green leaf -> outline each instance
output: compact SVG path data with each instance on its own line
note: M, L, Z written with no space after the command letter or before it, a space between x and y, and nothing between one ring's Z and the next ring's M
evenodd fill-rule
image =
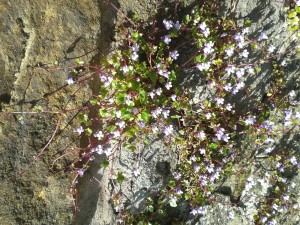
M125 101L126 95L125 93L120 93L115 100L115 101L117 104L121 104Z
M154 211L154 207L151 205L148 206L148 211L152 213Z
M170 180L169 182L169 186L172 187L176 187L176 184L174 180Z
M289 14L288 13L288 18L293 18L297 16L297 12L295 10L291 10Z
M100 165L102 168L105 168L109 166L109 161L107 161L106 159L104 160L103 161Z
M79 66L83 65L85 63L79 59L75 59L74 62Z
M125 180L125 177L122 172L119 171L117 177L116 182L120 184L121 183Z
M179 115L174 115L172 116L171 117L171 118L176 119L178 119L182 117Z
M112 125L107 127L108 132L110 132L114 131L117 127L118 126Z
M91 136L93 132L92 131L90 128L87 128L86 130L85 128L85 132L87 136Z
M250 19L246 19L244 22L244 26L246 27L250 27L251 25L251 20Z
M220 146L216 143L211 143L209 146L209 148L214 149L214 150L218 148Z
M171 207L177 207L177 203L173 201L172 201L169 203Z
M99 115L104 118L107 116L107 110L105 109L99 109Z
M148 122L152 115L151 115L149 110L145 110L147 111L143 111L141 114L141 118L144 122Z
M185 200L189 200L191 197L191 193L190 192L186 192L184 196L185 198Z

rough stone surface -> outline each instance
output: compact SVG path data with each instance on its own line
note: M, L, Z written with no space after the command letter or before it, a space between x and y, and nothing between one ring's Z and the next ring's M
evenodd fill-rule
M22 112L33 111L33 106L41 106L46 110L56 111L82 104L85 100L78 96L70 101L72 90L54 92L66 84L67 71L48 71L36 67L66 66L72 63L71 58L83 55L94 49L98 48L98 37L100 33L101 12L98 1L89 0L45 1L31 0L25 1L14 0L10 1L0 1L0 39L1 43L0 52L0 111L1 123L0 136L0 175L1 179L0 188L0 224L70 224L72 217L72 200L69 195L68 191L72 178L69 173L63 173L64 168L70 163L69 159L58 160L52 168L53 161L66 152L67 148L73 146L74 135L69 132L72 128L67 124L74 123L69 117L63 118L60 128L60 134L49 148L44 151L44 155L34 162L34 158L47 143L55 129L58 118L57 114L24 114L20 113L12 114L5 112ZM88 62L92 55L88 55L80 59ZM87 90L82 90L80 94L87 93Z

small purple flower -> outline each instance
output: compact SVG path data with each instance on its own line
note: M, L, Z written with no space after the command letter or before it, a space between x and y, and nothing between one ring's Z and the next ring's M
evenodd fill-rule
M68 85L74 84L74 81L71 76L68 76L68 79L66 80Z
M176 60L177 59L179 55L177 50L176 50L172 52L169 52L169 56L173 59Z
M74 129L74 132L78 133L79 135L84 132L84 130L82 126L79 127Z
M174 26L176 30L180 30L181 26L181 25L178 20L177 22L176 20L176 24L175 22Z
M163 36L162 39L164 43L168 45L169 43L170 45L171 40L171 36L169 35L165 35L167 36Z
M167 30L168 30L173 27L173 22L172 21L168 21L164 19L163 22L164 25Z

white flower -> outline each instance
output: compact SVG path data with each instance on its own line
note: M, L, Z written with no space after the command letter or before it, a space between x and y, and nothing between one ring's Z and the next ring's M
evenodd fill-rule
M171 40L171 36L169 35L165 35L167 36L162 37L163 42L168 45L169 43L170 45Z
M245 119L245 121L244 121L246 125L253 125L256 121L255 116L251 117L247 117L249 118Z
M259 37L258 40L258 41L267 40L268 38L268 37L265 32L262 32Z
M176 50L172 52L169 52L169 56L173 59L176 60L177 59L179 55L177 50Z
M210 33L210 32L209 28L207 28L201 31L203 33L204 37L208 37Z
M120 133L118 130L114 130L113 132L112 130L112 136L113 134L114 138L120 137L121 134Z
M270 45L267 50L269 54L273 52L274 52L275 48L273 45Z
M233 74L235 72L236 68L235 66L228 66L225 70L228 75Z
M203 50L205 55L209 55L213 53L214 51L214 49L212 48L214 45L214 43L210 41L210 42L204 44L204 49Z
M205 116L207 120L208 119L209 120L212 116L212 114L211 113L207 113Z
M290 160L290 161L293 165L297 165L297 160L295 156L292 156Z
M245 58L248 58L249 52L245 49L242 53L241 55Z
M131 48L133 52L138 52L139 51L139 47L140 47L138 43L134 43L132 47Z
M163 129L164 134L167 136L171 134L172 134L174 129L173 130L173 125L167 125L169 126L165 126Z
M225 108L229 111L233 110L232 109L232 105L229 103L225 105Z
M180 30L181 26L181 25L178 20L177 22L176 20L176 24L175 22L174 26L176 30Z
M82 126L79 127L74 129L74 132L78 133L80 135L83 131L84 133L84 130Z
M99 138L97 139L100 140L104 137L104 136L102 132L103 131L99 131L97 132L92 136Z
M68 85L74 84L74 81L70 75L67 80L66 80Z
M233 212L229 212L227 216L227 219L234 219L234 213Z
M231 57L234 53L234 48L232 47L227 49L226 48L225 52L228 57Z
M153 99L155 95L155 93L153 92L149 92L148 95L149 97L150 95L151 99Z
M199 149L200 153L200 154L205 155L205 150L206 149L203 148Z
M166 89L169 90L171 89L172 85L172 83L171 82L167 82L165 85Z
M177 96L174 94L169 97L173 100L171 101L176 101Z
M133 61L137 61L139 56L136 52L133 52L131 58Z
M198 26L201 30L205 30L206 28L207 27L205 22L203 22Z
M137 168L133 168L132 170L132 174L136 177L140 174L140 170Z
M117 121L116 125L119 126L120 129L123 129L125 126L125 121L122 120L118 122Z
M235 75L236 73L237 78L241 78L245 73L245 72L244 68L240 68L236 71Z
M215 99L217 105L219 105L219 106L224 104L224 99L223 98L219 98L219 97Z
M100 145L99 145L92 149L92 152L95 152L99 154L100 155L104 153L103 150L102 146Z
M167 30L168 30L173 27L173 22L172 21L168 21L164 19L163 22L164 25Z
M202 131L199 131L198 134L198 136L200 140L204 140L206 138L206 134Z
M117 118L120 118L121 116L121 111L119 110L118 109L115 113Z
M296 0L296 5L299 6L300 6L300 0Z
M205 70L209 70L210 66L211 63L209 62L204 62L206 63L197 64L196 67L201 71Z
M162 92L162 89L160 88L158 88L154 90L157 95L160 96Z
M224 88L226 91L230 92L232 89L232 85L229 83L225 85Z
M250 66L248 69L248 73L250 74L254 74L255 71L254 71L253 67Z

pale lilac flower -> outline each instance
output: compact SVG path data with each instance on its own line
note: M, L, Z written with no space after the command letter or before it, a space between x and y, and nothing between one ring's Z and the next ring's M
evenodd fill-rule
M165 35L167 36L162 37L163 42L168 45L169 43L170 45L171 40L171 36L169 35Z
M284 199L282 200L289 201L289 196L286 195L282 197Z
M85 170L86 169L82 168L78 170L77 171L78 175L82 177L85 171Z
M179 55L177 50L171 52L169 52L169 56L173 59L176 60L177 59Z
M234 66L228 66L225 70L228 75L235 73L236 67Z
M131 171L131 173L134 175L132 176L138 177L136 176L140 175L140 170L137 168L133 168Z
M217 105L219 106L224 104L224 98L220 98L218 96L215 100Z
M291 164L296 165L297 165L297 160L295 156L292 156L290 160Z
M147 124L143 121L137 121L137 123L140 128L144 128L146 125Z
M68 85L74 84L74 81L71 76L68 76L68 79L66 80Z
M288 94L291 99L292 97L292 99L296 97L296 93L293 89L292 92L291 90L289 94Z
M203 63L199 63L195 66L201 71L206 70L209 70L211 63L210 62L207 62Z
M208 119L209 120L212 116L212 114L211 113L207 113L205 116L207 120Z
M82 132L83 134L84 130L82 126L79 127L74 129L73 131L79 134L80 136Z
M269 54L274 52L275 48L273 45L270 45L267 50Z
M117 138L121 136L120 132L118 130L114 130L113 132L112 130L112 134L114 138Z
M255 116L251 116L253 117L248 117L248 118L244 120L246 121L244 121L246 125L253 125L256 121Z
M163 22L164 25L167 30L168 30L173 27L173 22L172 21L168 21L164 19Z
M204 28L206 29L202 30L201 31L204 36L204 37L208 37L210 33L210 32L209 28Z
M125 74L129 72L129 68L126 64L125 66L121 67L121 69L123 72Z
M212 48L214 44L214 43L210 41L210 42L204 44L204 49L203 50L205 55L209 55L213 53L214 51L214 49Z
M272 147L268 147L265 149L265 153L269 154L270 153L274 150L273 149Z
M176 21L175 25L174 23L174 27L176 30L180 30L181 26L182 25L178 22L180 21Z
M200 170L200 167L196 164L195 163L193 167L196 173L197 172Z
M118 109L115 113L117 118L121 118L121 111L119 110Z
M234 219L234 213L233 212L229 212L227 216L227 219Z
M244 36L240 33L238 33L234 35L233 38L238 42L244 42Z
M133 52L138 52L139 51L139 47L140 47L138 43L134 43L132 47L131 48Z
M98 138L98 140L102 140L102 139L104 136L102 132L103 131L99 131L94 134L93 135L93 136Z
M173 133L174 129L173 130L173 125L168 125L169 126L165 126L163 129L164 134L167 136Z
M198 134L198 136L200 140L204 140L206 138L206 134L202 131L199 131Z
M227 57L231 57L234 53L234 48L232 47L225 50L225 52Z
M193 162L195 162L197 160L195 156L196 155L192 155L189 160Z
M241 54L244 58L248 58L249 52L245 49Z
M175 196L172 196L169 201L170 204L176 205L177 199Z
M131 58L133 61L137 61L139 57L139 55L135 52L133 52Z
M205 150L206 149L203 148L199 149L200 153L200 154L205 155Z
M158 74L168 79L170 74L170 72L166 69L159 69L158 72Z
M295 181L294 183L293 180L290 184L291 187L294 188L296 187Z
M223 135L224 135L225 129L223 128L218 128L215 136L217 137L217 140L221 140Z
M174 173L174 179L179 180L181 178L181 174L179 173Z
M99 145L92 149L92 152L95 152L100 155L104 153L103 150L102 146L100 145Z
M226 110L231 111L232 109L232 105L229 103L225 105Z
M153 92L149 92L148 95L149 97L150 95L151 99L153 99L155 95L155 93Z
M276 142L275 141L275 140L269 137L265 140L265 144L268 144Z
M300 0L296 0L296 5L299 6L300 6Z
M207 26L205 22L201 22L203 23L199 24L198 28L202 29L200 30L205 30Z
M157 95L160 96L162 93L162 89L160 88L158 88L154 90Z
M125 121L121 120L122 121L119 121L116 123L117 127L118 125L120 129L123 129L125 126Z
M163 117L166 119L169 117L170 110L162 110Z
M250 66L248 69L248 73L250 74L254 74L255 71L254 71L253 67Z
M283 67L285 67L287 64L285 60L283 60L280 65Z
M249 28L247 27L243 29L242 32L243 35L246 34L250 33L249 32Z
M169 97L173 100L171 101L176 101L177 96L174 94Z
M172 85L172 83L171 82L167 82L165 85L166 89L169 90L171 89Z
M258 40L258 41L267 40L268 38L268 37L265 32L262 32L259 37Z
M132 110L135 115L137 115L139 113L139 109L137 108L133 108Z
M159 130L156 126L152 126L152 132L154 133L158 133L159 131Z
M244 77L242 76L246 73L245 72L244 68L240 68L236 71L235 75L236 73L237 78L239 78Z
M198 214L198 213L197 209L192 209L192 211L190 213L194 215L194 216Z
M176 194L179 195L183 194L183 193L180 188L176 188Z
M232 86L231 83L227 83L224 87L225 90L229 92L232 90Z
M228 134L223 134L221 139L225 142L227 143L229 141L230 137Z

